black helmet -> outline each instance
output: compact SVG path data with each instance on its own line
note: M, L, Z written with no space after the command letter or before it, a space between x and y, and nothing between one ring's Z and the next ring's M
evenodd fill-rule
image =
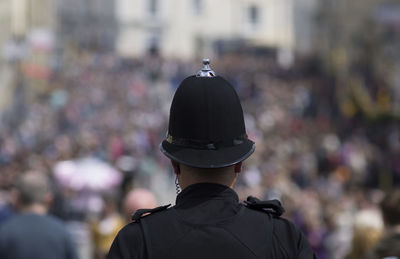
M255 148L254 142L248 139L246 132L242 108L237 94L231 84L221 77L216 75L209 67L209 59L203 60L204 68L196 75L188 77L182 81L175 94L170 108L169 129L165 140L161 143L160 148L163 153L171 159L178 162L189 166L201 168L219 168L229 166L244 160L252 154Z

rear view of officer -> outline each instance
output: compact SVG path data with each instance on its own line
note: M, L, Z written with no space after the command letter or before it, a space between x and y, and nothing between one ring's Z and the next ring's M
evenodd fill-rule
M161 144L161 151L170 159L179 184L182 190L177 197L175 207L163 206L153 209L138 210L133 216L134 221L123 228L116 237L110 250L107 259L148 258L152 259L185 258L201 259L220 258L294 258L309 259L314 258L310 245L303 235L293 223L280 217L284 211L278 200L262 201L250 196L244 204L239 203L238 197L233 188L238 174L241 170L242 162L252 154L256 145L247 137L241 104L235 91L229 83L210 69L208 60L203 60L204 67L198 74L184 79L175 94L171 105L168 134L166 138Z

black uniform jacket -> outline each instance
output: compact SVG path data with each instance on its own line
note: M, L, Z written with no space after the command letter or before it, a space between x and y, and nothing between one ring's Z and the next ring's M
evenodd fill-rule
M116 237L108 254L108 259L159 258L172 258L176 259L183 258L265 258L289 258L310 259L314 258L310 245L303 235L293 223L268 212L251 209L239 203L237 194L229 187L217 184L205 183L199 183L187 187L177 196L176 205L171 208L155 212L125 226Z

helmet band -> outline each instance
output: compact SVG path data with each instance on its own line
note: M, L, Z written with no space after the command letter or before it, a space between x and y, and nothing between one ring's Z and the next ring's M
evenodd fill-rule
M247 134L244 134L236 138L231 140L215 141L216 142L208 141L198 140L179 138L174 137L169 134L168 133L166 140L169 143L174 145L183 147L188 148L199 149L212 150L216 150L220 148L236 146L242 144L245 140L249 140Z

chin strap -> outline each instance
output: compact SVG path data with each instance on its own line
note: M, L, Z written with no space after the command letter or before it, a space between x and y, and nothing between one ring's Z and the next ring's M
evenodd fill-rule
M181 191L181 189L178 181L177 174L176 177L175 182L176 190L176 194L179 194Z

